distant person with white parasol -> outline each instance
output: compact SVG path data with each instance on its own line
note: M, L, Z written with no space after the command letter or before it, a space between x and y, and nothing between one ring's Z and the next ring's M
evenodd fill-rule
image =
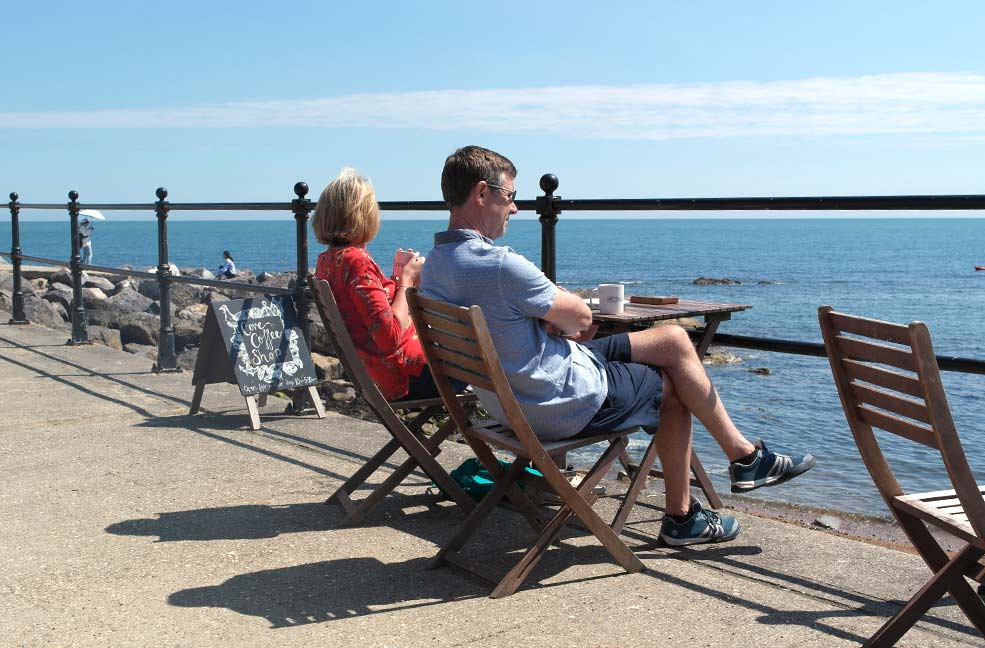
M105 220L105 216L101 212L91 209L83 209L78 213L84 218L80 221L78 232L81 263L85 265L91 264L93 255L92 250L92 246L91 235L95 228L90 223L90 218L94 220Z

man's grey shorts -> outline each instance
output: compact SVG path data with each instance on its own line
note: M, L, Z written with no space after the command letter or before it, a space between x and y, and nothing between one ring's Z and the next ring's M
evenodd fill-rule
M607 382L607 396L602 406L582 433L596 433L623 430L640 427L650 434L654 433L659 423L659 409L661 405L663 386L662 370L645 364L631 362L631 347L628 334L623 333L589 341L585 345L605 367Z

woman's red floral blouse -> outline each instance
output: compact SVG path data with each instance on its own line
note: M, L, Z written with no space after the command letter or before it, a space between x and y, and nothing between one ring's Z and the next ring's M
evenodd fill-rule
M329 249L318 256L315 277L328 281L352 340L370 375L388 400L395 400L408 394L409 376L419 376L427 363L413 323L403 330L394 315L391 306L396 290L396 284L384 274L364 248L348 246Z

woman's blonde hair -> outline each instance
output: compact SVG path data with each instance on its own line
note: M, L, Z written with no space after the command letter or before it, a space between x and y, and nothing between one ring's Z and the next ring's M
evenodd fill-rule
M327 185L320 195L312 222L313 233L318 241L324 244L334 246L359 245L371 241L378 233L380 222L379 208L371 181L366 177L361 175L354 169L345 167L334 180Z

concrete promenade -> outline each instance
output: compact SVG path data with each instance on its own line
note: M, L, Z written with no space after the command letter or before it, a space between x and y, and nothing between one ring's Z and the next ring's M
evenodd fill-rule
M516 596L491 601L487 585L453 568L425 571L425 563L462 520L456 509L426 493L427 479L415 475L356 529L339 529L340 509L321 503L335 486L388 438L381 426L331 413L326 420L283 416L284 401L272 398L263 412L261 431L249 431L244 402L234 385L207 386L201 415L189 417L190 374L153 375L150 360L99 346L66 347L66 333L6 324L9 314L0 312L0 591L0 646L306 646L850 646L860 644L926 580L929 572L917 556L767 519L738 513L744 532L731 543L675 551L657 545L662 485L654 481L624 536L648 567L643 574L624 575L595 542L572 529L564 537L568 548L551 551ZM950 599L946 599L898 644L924 647L984 644ZM468 549L473 556L493 555L504 570L532 537L518 516L504 509L493 516L502 523ZM451 444L439 459L451 468L467 456L467 449ZM616 500L606 497L602 503L614 513Z

